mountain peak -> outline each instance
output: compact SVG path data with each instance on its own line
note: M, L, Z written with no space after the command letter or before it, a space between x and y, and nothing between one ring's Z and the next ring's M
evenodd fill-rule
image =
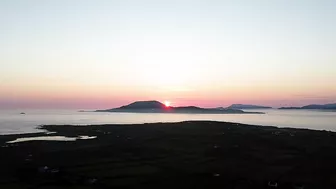
M127 105L123 106L122 106L119 108L126 109L160 109L165 107L166 106L162 103L158 101L154 100L149 100L151 101L137 101Z

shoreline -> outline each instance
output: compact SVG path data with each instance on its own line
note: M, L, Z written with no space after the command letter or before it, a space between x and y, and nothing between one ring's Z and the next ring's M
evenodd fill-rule
M43 135L44 136L51 136L53 135L48 135L46 134L50 132L54 132L53 130L60 126L61 127L90 127L95 126L93 127L108 126L112 127L115 126L138 126L152 124L150 125L159 124L182 124L185 122L209 122L227 124L234 124L243 126L264 127L270 127L278 129L292 129L314 131L331 132L336 133L336 131L323 129L303 128L299 127L281 126L270 125L254 124L249 124L236 122L224 121L202 120L188 120L184 121L159 122L137 123L119 123L113 124L115 123L97 124L49 124L39 125L35 127L36 132L29 132L1 134L0 132L0 142L2 137L9 137L13 136L20 137L20 136L24 137L35 136L33 135L39 136ZM133 114L130 112L125 112L123 113L128 113ZM110 113L114 113L116 112L112 112Z
M309 188L336 188L336 166L336 132L305 129L285 128L279 128L272 126L260 126L226 122L204 121L185 121L176 123L118 124L93 125L85 126L63 125L46 125L39 127L50 132L57 132L52 134L40 133L0 135L1 146L0 151L1 165L0 176L0 188L12 188L43 185L41 188L69 188L73 187L96 188L122 187L133 188L218 188L218 186L230 188L238 187L243 188L267 188L268 182L277 182L281 188L291 188L295 185L303 185ZM22 137L55 136L77 137L81 135L98 137L87 140L65 141L34 141L6 144L7 141ZM47 166L50 171L41 172L40 168Z

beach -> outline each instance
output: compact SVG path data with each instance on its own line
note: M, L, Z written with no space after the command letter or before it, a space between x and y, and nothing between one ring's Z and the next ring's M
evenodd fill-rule
M234 123L207 121L187 121L176 123L161 123L118 125L95 125L83 126L61 125L46 125L39 128L45 130L50 134L43 133L4 135L0 136L0 167L0 188L273 188L276 184L278 188L336 188L336 133L327 131L247 125ZM80 139L68 141L32 141L8 143L19 137L60 136L76 138L80 136L87 136L87 139Z

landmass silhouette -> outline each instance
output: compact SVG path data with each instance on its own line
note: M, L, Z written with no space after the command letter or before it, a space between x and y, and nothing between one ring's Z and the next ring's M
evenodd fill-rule
M313 110L311 109L320 110L336 110L336 103L331 103L333 104L322 104L324 105L317 104L313 104L300 107L282 107L278 109L308 109L309 111L309 109Z
M160 102L155 100L150 100L152 101L137 101L130 104L126 105L116 108L101 110L96 110L96 112L124 112L145 113L188 113L209 114L237 114L250 113L248 114L255 113L259 114L263 112L246 112L242 110L230 108L203 108L195 106L178 106L180 107L167 106Z
M270 109L273 107L265 106L256 105L242 104L233 104L230 106L226 108L235 109Z

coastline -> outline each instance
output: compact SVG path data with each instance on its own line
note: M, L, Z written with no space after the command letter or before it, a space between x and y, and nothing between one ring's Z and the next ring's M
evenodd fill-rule
M0 188L10 188L42 185L46 188L56 184L56 188L76 186L95 188L107 187L150 188L191 188L243 187L248 188L258 187L263 189L269 181L275 181L284 186L290 186L294 184L303 184L308 187L324 188L328 187L335 188L336 165L333 161L336 157L336 132L320 131L306 129L280 128L268 126L259 126L233 123L209 121L187 121L176 123L154 123L146 124L73 126L69 125L45 125L40 128L54 133L48 134L42 133L37 133L6 135L0 135L1 175ZM82 135L98 137L93 139L62 142L58 141L34 141L6 144L6 142L21 137L59 136L74 137ZM47 166L58 171L57 173L39 173L38 168ZM92 179L97 179L91 184Z

